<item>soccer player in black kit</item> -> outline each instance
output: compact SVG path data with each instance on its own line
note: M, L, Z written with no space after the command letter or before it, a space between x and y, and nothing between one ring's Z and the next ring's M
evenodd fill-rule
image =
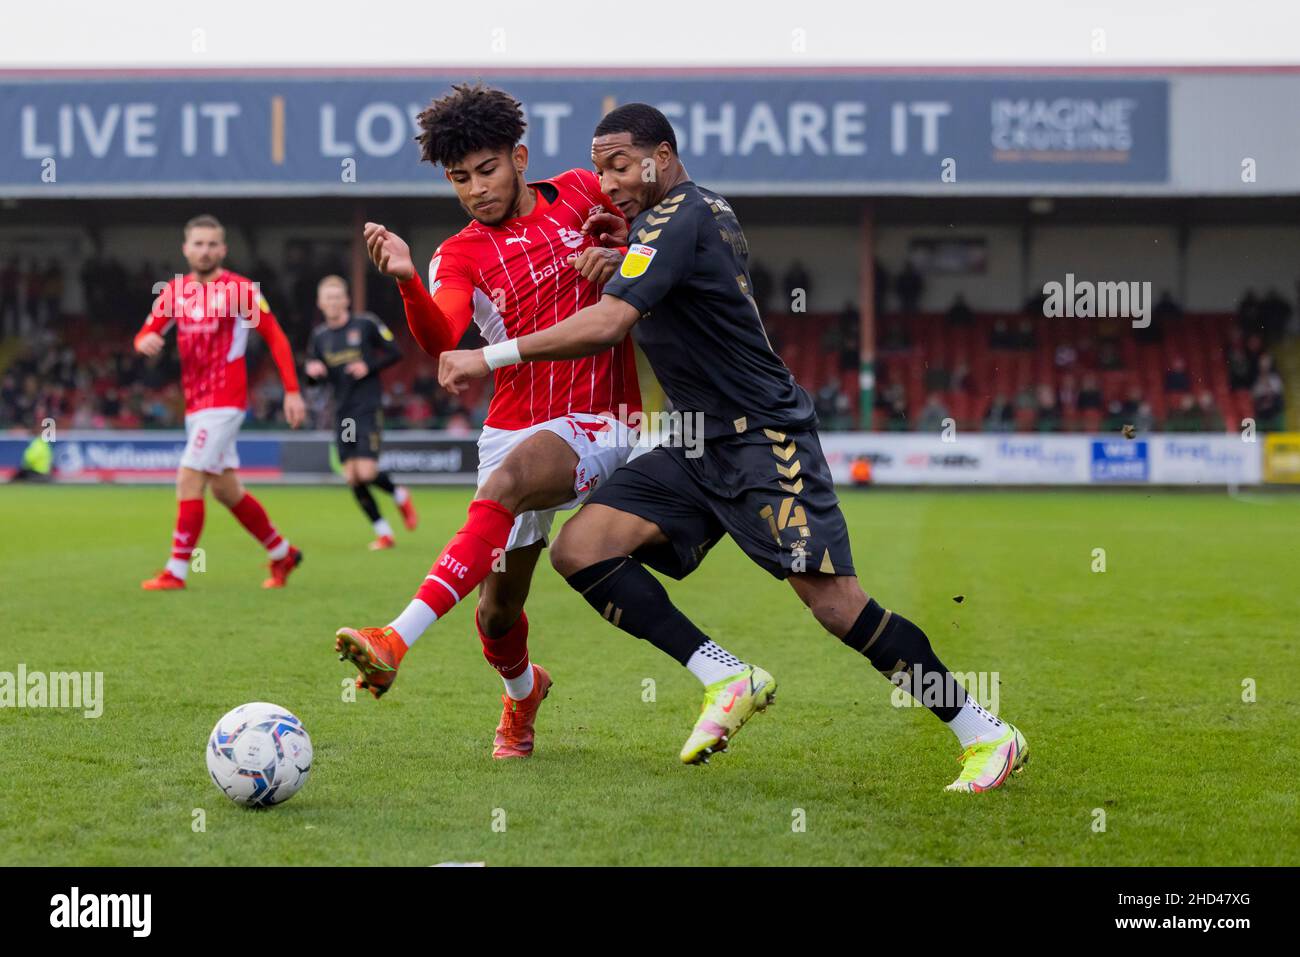
M314 380L327 379L334 395L336 446L345 477L377 537L369 546L374 551L395 546L392 526L382 517L370 489L372 485L393 496L408 530L416 528L418 518L408 489L395 485L388 473L377 470L382 437L382 386L379 373L402 359L390 330L372 314L352 315L346 281L338 276L327 276L318 283L318 306L326 320L313 331L308 347L307 376Z
M959 739L962 771L947 790L977 792L999 787L1028 761L1027 743L1019 730L984 710L943 666L920 627L865 595L854 572L848 532L817 435L813 402L769 345L750 288L747 245L734 211L721 196L692 183L677 153L674 130L661 112L646 104L626 104L608 113L595 130L591 154L605 192L631 222L627 235L599 214L586 225L609 233L608 244L629 246L618 273L605 285L601 300L551 327L483 350L442 353L439 382L454 393L471 379L507 363L580 357L604 349L631 330L675 408L704 427L702 455L671 439L617 470L564 527L551 549L552 563L574 589L615 626L658 647L698 674L702 658L716 667L707 675L703 710L680 756L685 763L698 763L724 748L747 719L770 703L777 683L769 672L741 661L707 637L672 604L664 588L645 565L678 580L691 573L725 533L775 578L787 580L824 628L939 717Z

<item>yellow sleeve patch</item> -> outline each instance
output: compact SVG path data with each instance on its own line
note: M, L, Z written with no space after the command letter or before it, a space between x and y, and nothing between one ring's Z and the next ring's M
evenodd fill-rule
M637 278L646 272L656 252L655 248L642 244L634 244L629 247L628 252L624 258L619 271L620 276L630 279Z

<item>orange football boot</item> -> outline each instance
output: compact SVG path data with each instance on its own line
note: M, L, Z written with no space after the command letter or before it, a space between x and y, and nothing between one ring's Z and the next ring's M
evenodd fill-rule
M405 526L407 530L414 531L418 524L418 516L414 504L413 499L408 490L405 502L398 505L401 512Z
M155 577L142 581L141 586L143 590L181 590L186 587L185 580L175 576L169 569L163 569Z
M392 627L355 629L344 627L336 632L335 650L339 653L340 660L350 660L361 673L356 682L358 688L366 688L377 699L388 691L395 680L398 667L408 647L402 638Z
M381 535L369 544L369 549L373 551L385 550L394 548L396 545L395 539L389 535Z
M534 674L534 688L527 698L516 701L503 693L502 698L504 704L501 720L496 730L493 755L494 759L530 757L534 747L534 726L541 702L548 694L553 682L549 675L541 666L533 664Z
M296 569L303 561L303 552L296 547L291 546L290 550L284 558L277 560L273 560L269 563L270 577L263 581L262 587L266 589L283 588L290 573Z

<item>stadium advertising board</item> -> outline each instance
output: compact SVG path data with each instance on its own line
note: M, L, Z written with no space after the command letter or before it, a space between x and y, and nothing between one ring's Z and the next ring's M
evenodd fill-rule
M852 485L854 462L871 462L873 483L884 485L1085 485L1089 484L1252 485L1262 482L1265 442L1247 443L1235 435L1155 435L1133 441L1096 435L971 434L948 443L935 434L825 432L820 438L836 483ZM171 481L185 443L180 432L141 433L69 433L54 443L54 468L59 481ZM476 437L433 431L390 432L381 451L380 467L414 483L474 483L477 472ZM242 472L260 480L315 482L338 479L331 461L332 433L246 435L238 441ZM1272 441L1274 467L1269 481L1300 481L1300 434ZM16 469L28 438L0 438L0 476Z
M829 73L681 75L654 73L635 78L535 73L482 76L517 96L526 106L533 168L540 175L589 162L591 130L615 103L643 100L659 106L675 125L681 152L695 180L736 193L849 193L867 184L995 184L1032 191L1042 184L1165 184L1169 177L1169 80L996 75L937 77ZM430 71L427 76L315 78L255 74L221 79L189 75L84 79L54 76L0 79L0 195L238 195L451 193L448 183L418 163L416 113L463 75Z
M1265 451L1264 480L1273 483L1300 484L1300 433L1272 433L1265 436Z

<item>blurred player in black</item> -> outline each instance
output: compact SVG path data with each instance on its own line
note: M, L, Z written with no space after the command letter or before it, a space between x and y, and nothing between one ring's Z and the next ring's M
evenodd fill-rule
M379 372L402 359L391 332L379 319L368 313L352 315L346 280L332 274L319 281L317 304L326 321L313 331L307 351L306 374L313 380L327 379L333 391L337 450L345 476L361 508L370 521L377 538L369 545L373 551L395 547L393 530L379 510L371 492L372 485L392 495L402 514L407 530L415 529L418 519L408 489L395 485L388 473L377 470L382 436L382 387Z
M445 352L440 356L439 382L454 393L491 369L515 363L589 356L632 332L677 413L695 423L703 448L689 448L685 430L615 471L592 495L551 546L552 563L590 604L617 628L649 641L687 667L705 684L704 708L680 756L684 763L699 763L725 747L748 717L770 704L777 685L771 673L733 657L678 610L647 566L673 578L685 578L725 534L772 576L787 581L823 627L941 719L962 746L962 772L947 790L978 792L1000 787L1029 757L1024 735L981 707L939 660L922 628L866 596L856 577L847 529L817 432L817 419L811 399L769 344L751 291L747 244L734 211L724 198L691 182L678 154L674 129L660 110L636 102L613 109L595 129L591 153L604 192L632 224L623 232L610 214L594 214L583 227L628 250L617 273L604 285L602 299L548 328L480 350ZM872 542L878 561L888 555L888 542Z

